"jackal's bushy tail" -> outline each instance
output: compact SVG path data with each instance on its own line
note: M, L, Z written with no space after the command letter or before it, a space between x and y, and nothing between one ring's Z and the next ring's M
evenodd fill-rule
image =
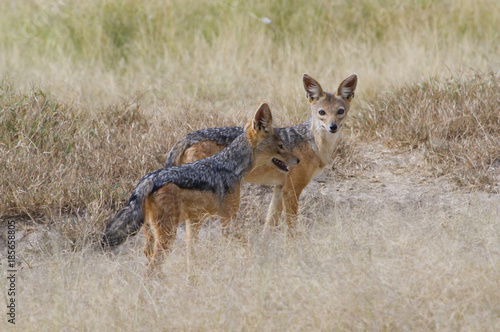
M140 181L134 190L125 207L117 213L113 219L107 224L101 243L103 247L116 247L125 241L128 237L137 233L141 227L144 219L143 212L143 208L144 200L153 190L154 185L153 181L156 176L158 171L155 171L144 176Z

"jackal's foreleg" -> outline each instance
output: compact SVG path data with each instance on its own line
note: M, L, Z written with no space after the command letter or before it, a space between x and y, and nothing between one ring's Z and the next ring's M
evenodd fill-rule
M283 207L283 186L274 186L272 200L269 206L267 215L263 231L263 233L267 233L270 227L276 227L279 225L279 221L282 213Z
M243 236L240 225L234 222L236 220L239 207L240 203L240 186L239 184L233 189L232 193L227 194L219 210L218 214L221 218L220 217L220 221L222 228L222 234L226 237L230 236L238 239L243 240Z
M241 226L236 223L235 224L236 214L232 217L221 217L220 221L222 228L222 233L226 238L230 238L235 239L243 243L247 242L246 241L246 237Z
M290 234L293 235L295 234L295 227L298 214L299 201L301 193L305 186L300 184L293 185L292 181L288 181L283 189L283 204L285 211L285 218Z

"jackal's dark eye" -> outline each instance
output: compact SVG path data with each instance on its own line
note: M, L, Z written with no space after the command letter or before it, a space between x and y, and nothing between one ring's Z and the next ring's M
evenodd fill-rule
M278 145L279 149L284 149L284 145L282 144L280 144Z
M340 109L339 109L337 113L340 115L344 114L345 110L342 108Z
M318 114L319 112L319 115L324 115L327 113L323 110L319 110Z

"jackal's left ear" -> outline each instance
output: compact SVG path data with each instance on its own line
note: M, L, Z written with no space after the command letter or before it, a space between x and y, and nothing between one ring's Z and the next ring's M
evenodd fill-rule
M305 73L303 76L303 82L304 88L306 92L306 96L309 100L311 102L318 99L323 96L324 96L324 92L320 84L314 79Z
M265 130L263 131L267 133L271 131L272 131L272 114L269 106L266 101L263 101L259 108L256 112L253 118L252 122L252 126L255 131Z
M357 84L357 75L353 74L348 77L340 84L338 88L337 95L342 97L344 99L349 102L354 98L354 92L356 88Z

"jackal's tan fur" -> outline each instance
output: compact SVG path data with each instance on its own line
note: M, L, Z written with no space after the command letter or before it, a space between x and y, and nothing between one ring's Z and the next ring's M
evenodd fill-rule
M252 119L245 127L243 133L224 149L211 157L188 164L164 168L150 173L143 177L132 194L126 207L119 212L108 225L103 240L103 244L116 245L123 241L123 231L123 225L140 224L143 220L146 242L144 251L150 262L148 267L152 268L162 252L168 251L176 235L177 225L186 220L188 248L189 252L193 234L191 220L203 220L206 215L220 215L224 234L230 230L232 221L236 215L239 207L241 181L253 168L267 164L281 172L289 172L288 165L296 165L299 161L283 143L272 127L272 115L269 106L263 102Z
M248 182L274 186L273 196L266 220L266 227L270 225L276 226L284 207L288 227L293 230L295 217L297 216L300 196L303 190L321 171L329 163L351 104L357 84L357 75L352 75L346 78L339 86L336 94L324 92L320 84L306 73L303 77L303 82L307 97L310 104L311 116L307 121L297 126L275 129L285 144L302 162L285 175L269 165L258 166L243 179ZM242 128L234 127L225 127L200 130L189 134L174 145L168 156L166 167L186 163L205 158L219 151L241 132Z

